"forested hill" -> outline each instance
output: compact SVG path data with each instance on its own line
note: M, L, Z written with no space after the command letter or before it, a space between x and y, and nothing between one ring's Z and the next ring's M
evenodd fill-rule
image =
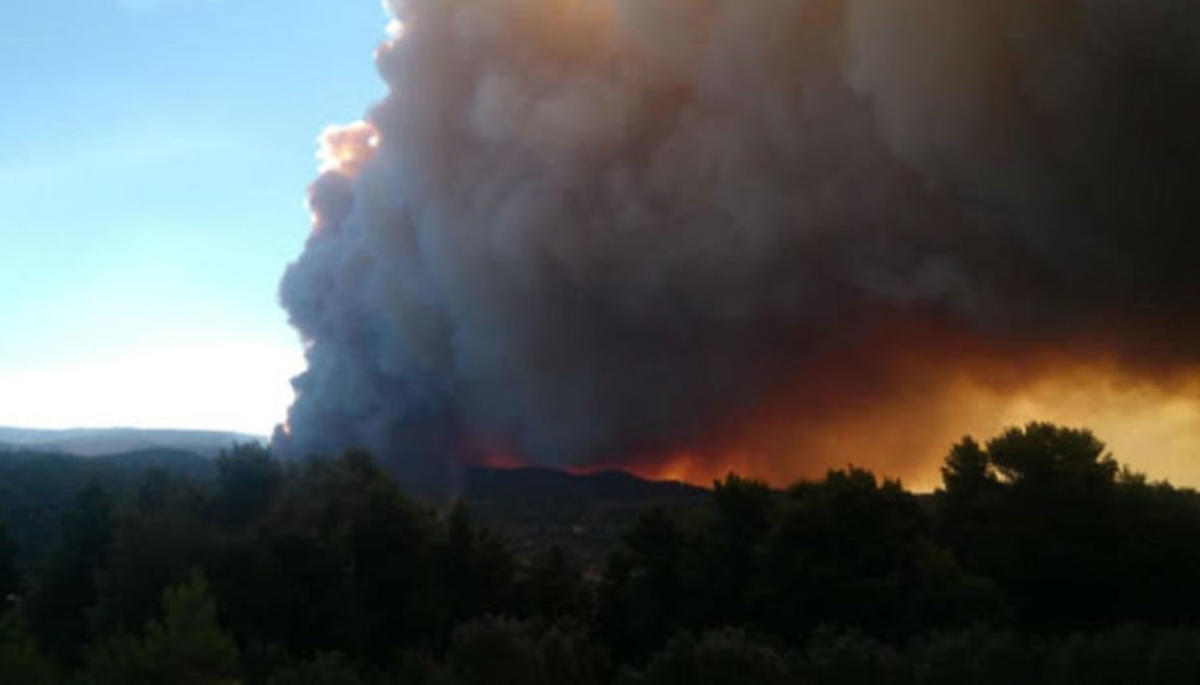
M19 564L24 568L35 566L58 543L61 517L85 487L95 484L112 493L133 491L151 470L161 469L168 473L203 482L213 480L217 471L213 460L185 450L148 449L88 458L64 454L18 449L0 450L0 526L6 524L20 551Z
M220 451L231 448L234 444L263 441L262 437L223 431L111 428L39 429L0 427L0 448L29 450L46 453L58 453L82 456L105 456L147 450L182 450L214 458Z
M949 450L939 491L922 497L862 469L840 469L781 491L731 474L708 491L611 474L577 477L539 470L463 473L463 500L452 505L414 500L370 454L354 450L334 458L279 463L260 445L245 445L212 461L198 462L176 455L129 455L115 461L9 454L0 473L5 506L24 497L0 527L0 681L27 683L315 683L435 685L754 685L994 683L1157 685L1200 681L1200 495L1123 470L1091 432L1032 423L981 444L967 438ZM16 565L22 542L56 541L36 564ZM609 511L612 532L590 536L591 511Z
M606 552L639 513L649 508L660 507L680 511L694 509L707 501L710 491L675 481L649 481L621 471L608 471L591 474L574 474L547 468L500 469L472 467L464 470L461 495L479 519L505 533L516 554L529 555L548 546L558 546L571 553L586 572L598 571Z
M600 500L633 503L643 503L653 500L681 500L704 494L708 490L676 481L658 481L646 480L622 471L605 471L587 474L576 474L554 469L533 467L501 469L478 467L468 467L464 472L464 496L469 500L477 497L551 501L560 500Z
M647 481L622 471L580 475L544 468L499 469L472 467L463 470L459 496L469 502L474 513L485 522L504 532L518 552L557 543L591 566L600 563L604 550L639 512L650 506L678 508L703 502L708 490L673 481ZM6 524L19 545L21 567L35 566L56 543L61 515L82 489L94 483L117 496L132 496L149 472L157 470L205 484L217 477L217 461L192 451L173 449L147 449L90 457L24 449L0 450L0 524Z

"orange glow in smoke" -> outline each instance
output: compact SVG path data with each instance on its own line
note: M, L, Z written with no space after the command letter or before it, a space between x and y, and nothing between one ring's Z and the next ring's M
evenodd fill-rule
M820 478L829 470L853 465L873 470L879 477L900 478L907 487L927 492L940 485L940 466L950 447L967 434L983 441L1010 427L1036 420L1092 429L1120 462L1157 480L1165 479L1180 486L1200 486L1200 364L1189 368L1121 357L1102 341L1071 341L1058 350L1005 347L928 325L895 323L855 348L826 351L800 378L737 419L712 428L711 433L690 445L609 459L568 469L580 474L618 468L648 479L681 481L706 486L732 472L783 487L799 479ZM507 467L528 464L510 452L490 463Z
M484 449L479 451L473 460L474 465L488 468L499 469L513 469L527 467L530 463L511 452L505 451Z
M1049 421L1068 426L1091 428L1121 462L1158 480L1165 479L1182 486L1200 486L1200 373L1172 388L1081 372L1038 381L1023 390L1007 393L965 381L945 390L939 397L907 397L890 406L866 407L862 414L832 418L827 425L813 427L804 421L788 421L785 411L773 410L737 429L739 447L722 447L720 440L707 450L685 450L575 471L588 472L616 467L647 479L680 481L705 486L731 472L762 479L780 488L797 480L821 478L828 470L852 465L872 469L879 477L900 478L907 487L929 492L940 484L939 466L952 445L967 434L985 440L1010 427L1033 421Z

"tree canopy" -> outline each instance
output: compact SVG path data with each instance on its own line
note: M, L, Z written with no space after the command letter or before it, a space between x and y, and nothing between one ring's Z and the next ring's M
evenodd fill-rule
M651 501L595 560L593 536L574 549L570 538L518 537L537 529L530 520L509 531L480 518L469 501L434 502L414 499L365 451L282 464L259 446L241 446L217 458L211 478L150 466L137 477L79 483L60 512L54 545L39 559L22 558L23 525L44 525L42 517L0 517L0 588L10 597L0 617L0 670L16 682L273 683L563 683L638 685L704 683L1197 682L1200 672L1200 495L1123 470L1094 434L1036 422L981 442L967 436L948 451L938 491L921 495L861 468L848 467L779 491L734 473L716 482L703 500Z

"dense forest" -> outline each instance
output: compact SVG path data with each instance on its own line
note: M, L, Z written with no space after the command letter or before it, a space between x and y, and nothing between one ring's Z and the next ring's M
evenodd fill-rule
M942 466L943 486L931 495L918 495L852 466L780 491L732 474L705 491L679 486L644 497L624 496L620 529L604 535L538 535L527 511L515 527L493 502L432 502L409 496L380 463L361 451L300 462L279 462L258 445L242 445L212 461L194 462L152 455L116 462L0 453L0 601L0 680L6 683L526 684L633 685L765 683L1196 683L1200 673L1200 495L1122 469L1091 432L1033 423L981 444L967 437L951 449Z

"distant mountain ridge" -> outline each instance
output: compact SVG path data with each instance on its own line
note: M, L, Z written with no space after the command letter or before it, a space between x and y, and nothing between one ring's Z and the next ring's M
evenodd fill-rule
M211 458L236 443L265 442L265 437L225 431L117 428L39 429L0 427L0 448L36 450L42 452L54 452L77 456L92 457L146 450L164 449L185 451Z
M462 495L469 500L479 498L554 498L570 500L585 500L600 499L618 502L631 502L642 503L646 501L683 499L707 495L706 489L677 481L644 479L625 471L613 470L577 474L554 468L529 466L512 468L468 467L464 469Z

